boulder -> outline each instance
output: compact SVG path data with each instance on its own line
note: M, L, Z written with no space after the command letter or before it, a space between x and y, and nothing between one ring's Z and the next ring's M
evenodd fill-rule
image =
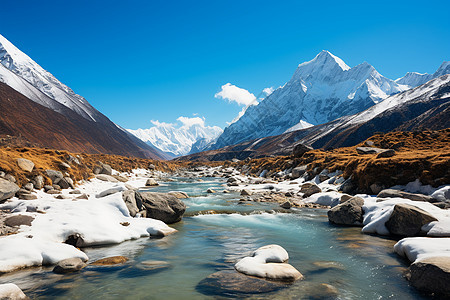
M209 193L216 193L216 191L214 189L210 188L208 188L206 192Z
M23 188L29 191L32 191L34 186L33 185L32 183L28 183L24 185Z
M65 259L58 262L55 267L54 266L53 272L59 274L63 274L67 273L76 272L82 269L87 266L85 262L82 259L78 258L68 258L70 259Z
M135 193L136 201L140 201L144 207L146 211L146 217L155 219L160 220L168 224L174 223L180 221L186 209L186 205L182 201L178 199L174 196L169 194L152 192L143 192L139 191Z
M61 162L59 165L60 168L64 170L67 170L71 168L70 165L64 162Z
M237 271L247 275L270 279L272 280L287 281L293 281L303 279L303 275L291 265L286 263L289 257L287 251L279 245L269 245L258 248L256 251L254 251L250 257L245 257L235 264L235 268Z
M20 193L16 196L20 199L23 200L36 200L38 198L37 195L29 193Z
M377 183L374 183L370 185L370 189L373 195L374 194L378 194L382 191L384 187L381 185Z
M84 193L80 195L75 198L76 199L88 200L88 195Z
M125 177L120 175L110 175L119 181L120 182L127 182L128 180L129 179Z
M279 206L285 209L290 209L292 207L292 203L290 201L286 201Z
M31 161L27 159L22 158L18 158L17 161L18 166L23 170L29 172L31 172L32 171L34 167L34 163Z
M10 174L6 174L4 177L4 179L5 179L11 182L16 183L16 181L15 177Z
M175 196L178 199L182 199L189 198L189 196L186 192L180 191L170 191L168 194Z
M307 152L314 149L312 147L304 144L298 143L300 144L295 145L292 153L294 157L301 157Z
M44 187L43 187L45 192L47 192L51 190L54 190L54 187L51 185L44 185Z
M100 170L99 169L99 174L112 175L112 169L110 165L106 164L104 164L100 162L99 164Z
M72 179L69 177L62 177L64 178L57 179L54 183L61 187L61 189L65 189L72 188L72 189L74 188L74 184Z
M241 191L240 195L244 196L248 196L252 195L252 192L250 190L245 189L241 190Z
M377 154L383 151L383 149L372 147L357 147L356 150L358 154Z
M343 194L340 198L340 203L343 203L347 201L353 197L353 196L347 194Z
M142 210L142 204L140 201L136 201L135 192L136 191L131 190L127 190L122 192L122 198L126 205L131 216L135 217L138 212Z
M103 174L97 174L99 175L94 176L98 179L102 181L117 183L118 181L117 179L109 175Z
M35 189L39 190L43 188L44 186L44 179L42 175L36 175L31 181Z
M395 205L392 213L385 225L389 232L394 235L405 236L415 236L424 234L421 229L421 227L429 223L438 220L427 212L419 208L409 204L404 203L400 203Z
M148 180L147 178L147 182L146 180L145 186L157 186L159 185L157 181L155 179L151 178L149 178Z
M383 151L379 152L376 158L378 159L379 158L388 158L394 156L396 152L394 151L396 150L391 149L387 149L385 150L381 150Z
M4 224L11 227L21 226L22 225L31 226L31 223L34 219L34 217L26 215L14 215L5 219Z
M100 198L108 196L116 193L121 192L126 190L126 188L121 186L117 186L103 191L96 195L96 198Z
M83 193L79 190L73 190L68 193L70 194L81 194Z
M321 190L316 184L312 183L304 183L301 187L300 192L303 193L303 197L306 198L316 193L322 192L321 191Z
M12 283L6 283L4 284L0 284L0 299L5 300L26 300L30 299L30 298L26 296L20 288L16 285Z
M352 197L352 198L332 208L328 212L328 216L329 222L340 225L362 225L364 212L362 208L364 204L364 200L359 197Z
M151 170L155 170L155 165L153 164L149 164L148 169Z
M49 169L50 170L46 170L46 172L47 176L51 179L52 183L57 183L55 182L63 178L63 176L62 172Z
M416 194L402 191L393 189L385 189L378 193L377 197L380 198L403 198L408 199L414 201L436 202L437 202L437 200L430 196L425 195L421 194Z
M307 169L307 165L303 165L303 166L296 167L292 169L291 176L291 177L295 179L300 177L305 173Z
M18 192L20 188L14 183L8 180L0 178L0 201L2 201L11 198Z
M114 257L109 257L101 259L98 260L90 264L93 265L99 265L106 266L113 265L122 264L128 261L128 258L127 258L123 256L112 256Z
M445 299L450 299L450 257L431 257L414 263L410 266L408 275L411 285L421 291L433 294L439 298Z

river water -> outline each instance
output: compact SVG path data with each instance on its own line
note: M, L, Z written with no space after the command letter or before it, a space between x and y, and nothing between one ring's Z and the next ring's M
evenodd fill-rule
M113 246L83 249L92 260L114 255L123 255L130 259L125 265L110 267L99 267L89 266L79 273L61 276L51 273L52 268L44 267L16 272L0 278L2 282L11 281L20 286L29 297L39 299L223 299L229 297L245 297L256 299L425 299L410 287L402 275L408 264L392 252L395 241L361 233L359 228L336 227L329 224L326 215L326 210L316 209L293 209L284 212L276 204L247 202L239 205L239 193L222 194L223 180L207 178L200 182L178 177L177 182L169 182L151 190L162 192L177 190L186 192L192 197L184 200L188 207L183 221L173 225L179 232L161 239L143 238ZM234 263L254 250L267 244L278 244L287 250L290 257L289 262L305 276L305 280L296 282L279 290L261 294L233 294L208 290L198 284L210 274L223 270L232 270ZM218 193L206 194L208 188L216 189Z

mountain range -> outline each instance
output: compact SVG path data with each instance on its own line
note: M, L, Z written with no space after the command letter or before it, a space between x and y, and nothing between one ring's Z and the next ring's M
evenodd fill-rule
M409 73L395 81L387 78L378 73L373 66L365 62L351 68L342 60L329 52L324 50L313 59L298 66L291 79L284 86L277 89L257 105L250 106L238 120L227 127L214 144L205 150L212 150L254 139L267 137L302 129L315 125L324 124L344 116L353 115L381 102L390 96L404 91L444 74L450 73L450 63L445 61L434 74Z
M116 154L158 159L169 158L163 152L143 142L119 126L115 124L91 105L88 101L55 78L52 74L45 70L29 57L17 48L4 37L0 35L0 77L2 96L0 100L0 104L3 108L0 118L0 123L4 129L0 133L22 137L41 146L68 150L78 152Z

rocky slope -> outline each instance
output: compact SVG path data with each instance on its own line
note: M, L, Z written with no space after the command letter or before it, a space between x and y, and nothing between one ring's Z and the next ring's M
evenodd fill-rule
M350 115L360 112L392 95L410 88L397 83L381 75L369 63L363 63L352 68L348 66L339 58L326 51L322 51L313 60L300 64L289 82L276 90L257 105L249 107L239 120L227 127L214 145L209 149L215 149L253 139L281 134L291 128L296 129L303 128L302 124L311 124L316 125L328 122L346 115Z
M168 157L158 150L146 144L112 122L88 103L86 99L76 94L68 87L60 82L2 36L0 34L0 81L2 113L0 117L1 129L0 134L25 137L32 143L36 143L43 147L49 147L89 153L105 153L164 159Z

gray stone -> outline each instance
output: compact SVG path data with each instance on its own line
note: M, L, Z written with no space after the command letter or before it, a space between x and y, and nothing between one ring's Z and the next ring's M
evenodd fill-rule
M446 299L450 299L450 257L431 257L414 263L410 266L408 275L411 285L421 291L433 294L439 298Z
M421 229L424 225L437 220L436 218L427 212L419 208L409 204L404 203L400 203L395 205L392 213L385 225L389 232L394 235L405 236L415 236L424 234Z
M408 199L414 201L418 201L433 202L437 202L437 200L430 196L425 195L421 194L416 194L402 191L393 189L385 189L378 193L377 197L380 198L403 198Z
M216 191L214 189L210 188L208 188L206 192L209 193L216 193Z
M357 147L356 150L358 154L377 154L383 151L383 149L372 147Z
M12 227L24 225L29 226L31 226L31 223L34 219L34 217L26 215L15 215L5 219L5 225Z
M112 175L112 169L110 165L101 163L100 166L101 167L100 174Z
M62 199L60 200L64 199L68 199L71 198L65 195L60 194L56 196L53 197L56 199Z
M47 176L51 179L52 183L57 183L55 182L62 178L63 178L63 176L62 172L49 169L50 170L46 170L46 172Z
M47 190L46 193L49 194L61 194L61 191L59 190L53 189L51 190Z
M250 190L245 189L241 190L241 191L240 195L244 196L248 196L252 195L252 192Z
M117 183L118 181L117 179L109 175L103 174L97 174L99 175L94 176L98 179L102 181L111 182Z
M290 209L292 207L292 203L290 201L286 201L279 206L285 209Z
M155 179L151 178L149 178L146 182L145 186L157 186L159 185L157 181Z
M136 202L135 191L132 190L122 191L122 198L126 205L131 216L135 217L137 213L143 209L141 200L137 201Z
M79 190L73 190L68 193L70 194L81 194L83 193Z
M149 164L148 169L151 170L155 170L155 165L153 164Z
M363 211L362 207L364 204L364 200L359 197L352 197L352 198L332 208L328 212L328 218L330 222L335 224L342 225L362 225L364 211Z
M37 199L37 195L33 194L29 194L21 193L19 195L18 193L18 198L22 200L33 200Z
M18 166L23 170L29 172L31 172L32 171L34 167L34 163L31 161L27 159L22 158L18 158L17 161Z
M34 188L38 190L42 189L44 186L44 179L42 175L38 175L34 177L31 181L31 183L33 183Z
M63 189L74 188L73 180L69 177L65 177L56 181L55 183Z
M50 190L53 190L55 188L51 185L44 185L44 189L46 192Z
M381 185L377 183L374 183L370 185L370 190L371 190L373 194L377 194L381 192L382 191L384 187Z
M347 194L343 194L340 198L340 203L343 203L347 201L353 197L353 196Z
M376 156L377 160L379 158L388 158L394 156L396 154L395 150L391 149L388 149L384 150L378 153L377 158Z
M295 167L297 168L292 169L292 178L298 178L303 175L306 171L307 169L307 165L302 165L304 166Z
M182 201L171 195L163 193L147 192L143 192L139 191L135 193L136 201L140 201L145 208L147 217L160 220L168 224L173 223L180 221L186 209L186 205Z
M15 177L10 174L6 174L4 177L4 179L5 179L11 182L16 183L16 181Z
M0 178L0 201L2 201L11 198L18 192L20 188L14 183L8 180Z
M312 147L304 144L298 143L300 144L295 145L292 152L294 157L301 157L307 152L314 149Z
M168 194L175 196L178 199L184 199L189 198L189 196L186 192L180 191L170 191Z
M114 187L103 191L96 195L96 198L100 198L108 196L116 193L121 192L125 190L125 188L121 186L117 186L119 187Z
M88 195L84 193L80 195L75 198L76 199L88 200Z
M54 190L60 191L61 189L61 187L57 184L53 184L52 186Z
M64 170L67 170L71 168L70 165L64 162L61 162L59 165L60 168Z
M85 262L79 258L68 258L70 259L65 259L58 262L55 267L54 266L53 272L58 274L62 274L80 271L82 269L87 266Z
M127 182L128 180L129 179L123 176L117 175L110 175L119 181L120 182Z
M23 188L29 191L32 191L34 186L33 185L32 183L28 183L24 185Z
M304 183L301 187L300 192L303 193L303 197L306 198L316 193L322 192L321 191L321 190L316 184L310 183Z

